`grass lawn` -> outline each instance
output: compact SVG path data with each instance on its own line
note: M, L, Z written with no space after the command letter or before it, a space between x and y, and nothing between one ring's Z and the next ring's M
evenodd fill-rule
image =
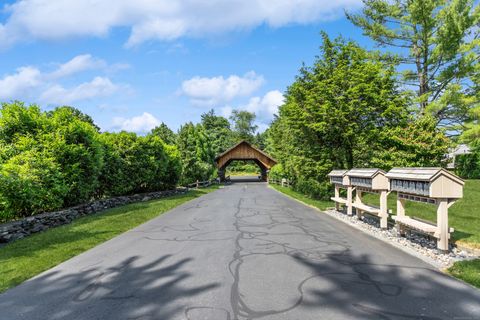
M28 279L71 258L151 219L179 205L217 189L219 186L212 186L204 189L192 190L185 194L144 202L131 204L111 209L95 214L80 218L70 224L50 229L0 247L0 293Z
M305 203L309 205L317 208L321 210L325 210L328 207L334 207L334 203L331 201L322 200L314 199L308 197L301 193L295 191L290 188L279 186L281 185L270 184L269 186L293 198Z
M476 260L464 261L456 262L453 266L448 269L448 272L452 275L480 289L480 259L474 259Z

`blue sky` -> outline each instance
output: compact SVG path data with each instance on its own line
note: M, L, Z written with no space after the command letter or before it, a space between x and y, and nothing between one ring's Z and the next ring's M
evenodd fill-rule
M266 128L283 99L282 94L295 77L302 63L311 64L321 43L319 33L322 29L333 37L340 34L368 45L360 30L351 25L344 17L343 10L358 10L361 1L355 0L324 1L320 0L296 0L202 1L188 0L166 1L140 0L133 1L115 0L24 0L1 2L0 25L0 101L7 102L15 99L38 104L45 110L64 104L76 107L92 116L102 130L115 131L123 129L143 134L162 121L175 130L188 121L198 122L201 114L212 108L219 114L227 116L234 108L256 112L259 128Z

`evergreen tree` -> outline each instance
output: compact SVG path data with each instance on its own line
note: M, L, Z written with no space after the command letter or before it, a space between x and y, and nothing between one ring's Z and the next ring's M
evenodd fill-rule
M164 123L162 122L160 125L152 129L150 133L152 135L157 136L163 140L166 143L170 145L175 145L176 143L176 136L174 132Z
M473 48L478 46L478 39L479 31L478 27L480 10L478 6L474 7L473 0L398 0L394 1L380 0L364 0L364 6L360 14L347 14L348 18L357 26L363 29L364 33L382 47L394 48L396 53L395 57L402 63L402 77L405 84L417 88L417 101L420 115L432 115L438 123L451 129L457 129L456 125L461 125L467 117L471 102L467 99L468 89L464 82L475 71L475 67L478 63L478 54Z
M373 150L383 148L377 139L380 133L390 128L406 125L408 120L407 98L397 87L394 66L383 62L354 43L340 38L332 40L324 33L321 54L312 67L303 67L297 79L287 90L285 104L279 108L279 115L272 124L267 135L267 150L279 160L288 176L294 179L298 188L316 196L327 196L329 188L325 175L333 168L351 168L355 166L366 167Z

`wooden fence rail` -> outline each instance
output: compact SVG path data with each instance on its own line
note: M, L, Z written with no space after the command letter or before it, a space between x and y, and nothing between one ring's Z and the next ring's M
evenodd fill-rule
M213 179L202 181L197 180L196 182L189 184L186 185L180 188L183 188L187 190L192 188L196 188L195 189L208 187L214 184L220 184L220 182L219 178L215 178L217 179ZM225 184L231 183L231 179L228 175L225 179Z
M283 187L291 187L291 182L287 179L283 178L281 179L269 178L268 181L269 184L274 184L281 185Z

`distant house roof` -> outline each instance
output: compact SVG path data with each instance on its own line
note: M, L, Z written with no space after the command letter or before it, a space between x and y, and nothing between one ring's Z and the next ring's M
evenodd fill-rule
M447 165L447 168L452 169L456 168L455 167L455 160L456 156L466 154L470 154L471 150L469 146L465 144L460 144L452 148L451 148L449 152L446 156L449 162Z
M457 155L466 154L472 153L471 152L471 150L469 146L465 144L460 144L450 150L449 154L448 154L450 158L452 158Z

